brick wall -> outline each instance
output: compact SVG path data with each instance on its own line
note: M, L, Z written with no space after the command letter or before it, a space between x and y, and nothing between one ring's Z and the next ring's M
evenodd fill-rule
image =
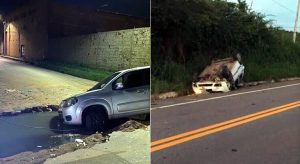
M145 28L140 28L125 30L105 32L98 33L73 37L58 38L54 39L49 39L48 43L48 54L47 59L90 66L91 67L103 69L108 70L118 70L140 66L150 65L150 28L149 27Z

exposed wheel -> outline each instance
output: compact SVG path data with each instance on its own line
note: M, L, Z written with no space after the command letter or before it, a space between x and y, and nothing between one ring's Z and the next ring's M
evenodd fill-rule
M107 120L104 114L100 112L90 111L89 110L88 113L86 113L84 121L85 119L85 126L88 130L93 131L103 131L105 127L106 121Z
M238 88L239 87L239 83L240 83L238 78L235 82L235 88Z
M243 84L243 75L239 76L239 77L235 82L235 84L236 88L240 88Z

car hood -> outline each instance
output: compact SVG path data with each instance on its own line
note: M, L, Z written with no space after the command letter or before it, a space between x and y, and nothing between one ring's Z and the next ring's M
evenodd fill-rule
M97 96L101 96L102 93L100 92L104 90L102 89L97 89L99 90L95 90L83 92L72 96L66 99L65 100L69 99L69 98L74 97L81 99L82 98L90 96L95 95L97 91ZM104 92L103 93L104 95Z

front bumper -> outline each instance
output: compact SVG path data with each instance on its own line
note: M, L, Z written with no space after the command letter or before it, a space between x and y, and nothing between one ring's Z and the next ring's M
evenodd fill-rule
M59 113L59 117L63 122L64 124L73 125L81 125L82 123L81 116L76 112L77 106L76 105L72 106L65 108L61 108L61 106L58 112Z

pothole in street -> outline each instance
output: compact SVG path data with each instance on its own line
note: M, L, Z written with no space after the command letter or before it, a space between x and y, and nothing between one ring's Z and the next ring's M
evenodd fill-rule
M58 106L48 106L28 108L24 110L17 115L4 115L0 116L0 158L7 159L13 158L16 153L18 157L24 155L24 152L32 152L32 156L41 153L39 156L48 158L53 157L82 148L88 148L98 143L102 143L109 139L109 134L115 131L131 132L137 129L141 129L146 128L150 124L150 120L145 121L139 120L124 119L110 120L106 129L103 133L94 133L87 131L81 126L72 126L63 124L59 118L57 112ZM75 141L78 139L84 141L81 143ZM47 109L47 108L51 108L51 112Z

